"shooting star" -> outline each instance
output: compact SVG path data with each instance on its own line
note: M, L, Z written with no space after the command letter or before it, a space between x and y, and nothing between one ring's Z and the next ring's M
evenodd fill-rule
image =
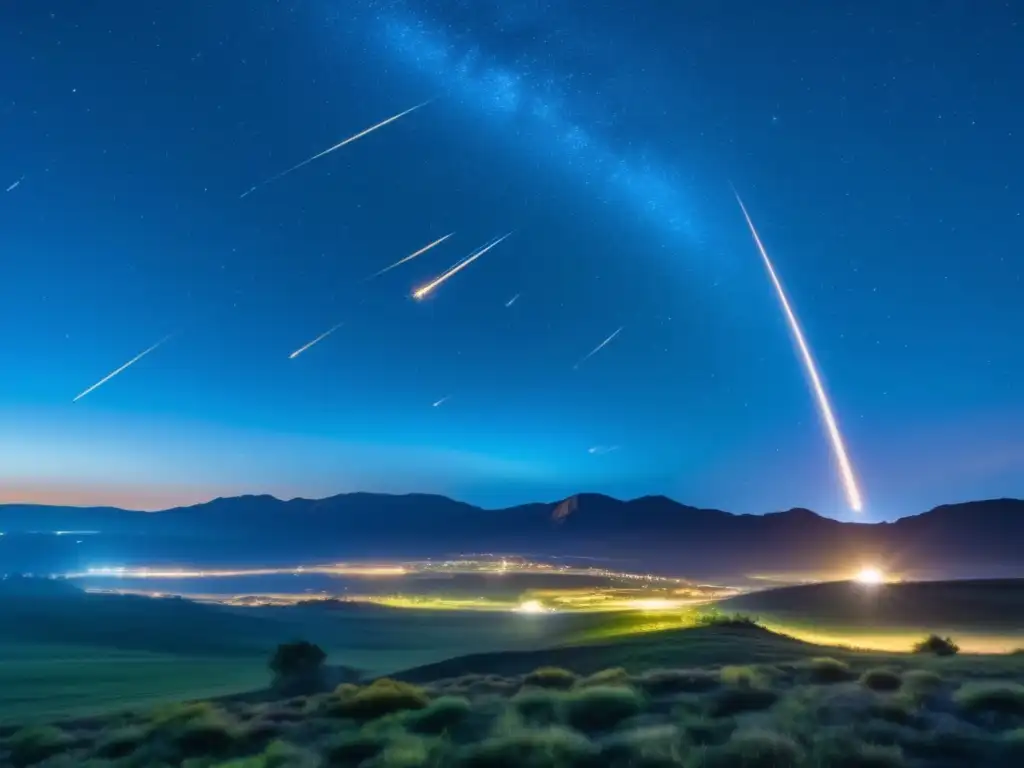
M578 362L574 365L574 369L578 369L581 365L607 345L623 330L624 326L616 330L596 347Z
M446 395L432 404L432 407L436 408L439 407L448 400L450 399L451 395Z
M5 192L10 192L17 188L25 178L23 175L22 177L18 179L11 184L6 188Z
M517 292L517 294L513 296L510 300L505 303L505 307L508 308L512 306L516 303L521 294Z
M366 278L364 282L371 280L405 263L414 259L430 250L448 239L456 233L452 232L432 242L400 260Z
M343 322L337 324L311 341L290 354L288 359L294 359L307 350L330 335L340 327L343 325Z
M72 402L76 402L104 384L138 361L142 358L155 350L171 338L171 335L168 335L121 366L73 398Z
M616 445L612 446L594 446L588 449L588 453L595 455L605 455L618 450L619 446Z
M430 103L431 99L390 117L342 141L286 170L268 178L252 187L240 195L240 199L244 198L263 186L280 179L314 161L347 145L388 124L393 122Z
M429 294L437 287L443 283L477 259L499 244L514 232L509 232L503 236L489 243L462 260L450 268L440 276L429 283L414 291L412 295L415 299L420 300Z
M862 511L863 506L862 499L838 424L815 362L791 304L742 199L733 189L735 196L775 289L798 349L830 441L841 479L850 507L856 512Z

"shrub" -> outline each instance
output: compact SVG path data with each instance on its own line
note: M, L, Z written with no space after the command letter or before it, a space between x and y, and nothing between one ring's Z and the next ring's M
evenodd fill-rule
M696 765L711 768L732 768L742 766L742 768L777 768L801 765L804 758L803 750L792 740L786 736L772 731L755 729L736 732L729 742L721 746L709 748L697 761Z
M731 716L740 713L768 709L778 701L778 694L769 689L746 687L723 688L710 699L709 712L712 716L719 717Z
M334 738L327 743L323 750L328 765L337 765L342 766L357 765L376 756L384 750L389 741L387 734L378 732L356 731L342 734Z
M289 743L281 741L274 741L260 754L250 757L233 760L218 764L215 768L317 768L319 761L315 754Z
M713 609L699 614L695 617L695 625L703 627L716 627L746 629L762 627L757 618L741 613L728 614Z
M942 687L943 681L941 675L929 670L909 670L902 675L903 685L907 690L917 693L921 693L932 692Z
M16 766L28 766L42 761L66 749L73 743L73 739L58 727L48 726L30 726L19 729L6 740L6 746L10 752L9 757L12 764Z
M818 657L810 660L807 664L812 682L823 684L830 684L848 681L854 678L854 674L847 663L829 657Z
M680 765L683 745L679 730L672 724L646 726L622 732L605 741L597 764L601 766L613 766L617 768L658 768Z
M949 637L943 638L935 634L931 634L926 638L913 646L913 652L920 654L933 654L939 656L951 656L957 654L961 648Z
M234 745L240 734L237 724L220 710L213 710L180 723L168 725L164 728L170 735L172 740L183 756L202 756L217 755L226 752Z
M571 688L576 680L575 674L567 670L557 667L541 667L526 675L523 685L564 690Z
M410 719L410 728L414 731L430 734L439 734L449 730L460 724L469 713L471 708L468 700L462 697L450 696L443 696L433 701L425 708L416 712Z
M562 727L551 727L543 729L514 730L470 746L463 750L459 764L465 768L544 768L580 766L594 764L599 750L583 735Z
M872 690L884 692L889 692L898 690L902 686L903 680L899 673L890 669L880 668L876 668L867 671L861 676L860 681L862 685Z
M899 746L871 744L850 737L836 740L826 740L817 742L814 746L812 764L821 768L904 768L907 763Z
M558 692L534 689L522 691L512 698L512 705L515 711L523 721L531 725L546 726L555 724L560 721L561 700Z
M327 654L318 646L307 641L296 641L278 645L268 662L273 678L272 686L281 691L292 693L301 693L319 690L324 686L324 671L323 667Z
M116 759L125 757L133 753L146 738L146 732L144 728L137 726L128 726L100 733L95 749L95 754L101 757Z
M710 672L702 670L680 670L665 669L649 671L640 677L637 681L642 689L652 696L664 695L678 693L700 693L718 687L720 681L718 676Z
M954 693L954 700L961 709L973 713L995 713L1024 716L1024 686L1010 682L994 682L988 683L981 682L977 683L967 683Z
M736 687L763 687L768 683L768 679L767 675L756 667L748 666L734 666L723 666L719 673L720 679L724 684Z
M564 701L566 719L571 726L581 731L599 731L613 728L621 722L642 712L645 705L644 699L635 689L623 686L598 686L583 689L567 695Z
M580 688L584 687L613 685L614 686L629 685L631 682L631 676L621 667L603 669L585 678L578 680L575 685Z
M418 737L405 735L389 743L373 760L366 763L367 768L423 768L429 765L437 765L441 760L431 758L440 758L438 746Z
M387 678L381 678L340 701L339 711L344 715L359 720L370 720L399 711L424 709L429 703L429 698L420 687Z

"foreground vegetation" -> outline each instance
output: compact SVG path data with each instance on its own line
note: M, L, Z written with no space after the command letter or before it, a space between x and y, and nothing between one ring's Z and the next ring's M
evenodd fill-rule
M314 689L323 682L320 649L304 642L281 646L271 659L276 693L184 704L2 732L0 763L15 766L126 768L181 765L190 768L246 768L354 766L369 768L460 767L571 768L643 766L647 768L897 768L904 766L1016 766L1024 763L1024 656L956 657L944 643L923 642L920 653L897 657L844 651L836 657L813 655L821 649L777 636L742 618L715 619L702 628L672 633L670 638L582 647L576 671L549 664L516 672L481 667L483 656L452 662L452 668L479 670L416 684L433 666L407 672L404 679L379 678L362 684L344 683L329 691L293 694L295 689ZM546 660L550 653L508 654L520 664ZM626 666L595 667L612 658L630 661ZM752 663L728 663L744 650Z

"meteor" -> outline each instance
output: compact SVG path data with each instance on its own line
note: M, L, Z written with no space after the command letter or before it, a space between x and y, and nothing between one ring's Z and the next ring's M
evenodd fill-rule
M499 244L514 232L510 232L491 242L454 265L441 275L429 283L414 291L412 295L415 299L419 300L425 297L437 287L443 283L477 259Z
M452 396L447 395L432 404L432 407L438 408Z
M119 374L142 358L155 350L172 337L168 335L121 366L73 398L72 402L76 402Z
M596 347L578 362L574 365L574 369L578 369L583 363L598 352L608 344L622 331L624 327L620 327L616 330Z
M371 280L407 262L412 260L425 253L446 240L456 233L452 232L432 242L400 260L366 278L364 282Z
M240 195L240 199L245 198L259 188L286 176L312 162L345 146L388 124L393 122L416 110L430 103L431 99L390 117L356 134L345 139L340 142L284 171L268 178L252 187Z
M314 339L290 354L288 359L294 359L305 351L330 335L344 324L340 322Z
M775 289L789 326L797 345L830 441L841 479L850 507L856 512L862 511L863 506L862 499L838 424L815 362L791 304L748 212L740 196L733 190L747 224Z
M517 292L517 294L513 296L510 300L505 303L505 307L508 308L510 307L517 301L521 294Z
M25 178L24 176L15 181L6 188L5 192L10 192L17 188Z

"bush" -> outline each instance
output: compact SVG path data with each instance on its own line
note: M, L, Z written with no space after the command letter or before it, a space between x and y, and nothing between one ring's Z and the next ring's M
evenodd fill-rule
M722 667L719 673L722 683L736 687L764 687L769 681L767 675L762 671L755 667L749 666L740 666L734 665Z
M753 729L735 733L729 742L721 746L708 748L695 764L709 768L778 768L796 766L800 765L804 758L803 750L792 740L786 736L772 731Z
M812 764L821 768L904 768L906 761L900 748L893 745L886 746L862 742L854 738L850 737L837 740L826 740L817 742L814 746L814 757Z
M716 610L711 610L698 614L695 618L695 625L702 627L717 627L742 629L761 628L759 621L754 617L740 613L727 614Z
M724 688L713 696L710 702L709 713L715 717L724 717L746 712L757 711L767 709L774 705L778 699L778 694L769 689L745 687Z
M867 671L861 676L860 681L862 685L872 690L883 692L890 692L898 690L902 686L903 680L899 673L890 669L876 668Z
M977 683L968 683L954 693L954 701L963 710L973 713L995 713L1024 716L1024 686L1010 682L994 682L988 683L981 682Z
M619 686L599 686L582 689L566 696L564 703L567 722L574 728L583 731L598 731L612 729L621 722L644 711L645 701L637 691L629 687Z
M416 712L410 719L410 729L417 732L431 734L441 734L459 725L471 711L470 702L463 697L449 696L443 696L433 701L425 708Z
M926 638L913 646L913 652L920 654L933 654L939 656L951 656L957 654L961 648L949 637L943 638L935 634L931 634Z
M303 693L321 690L324 684L324 663L327 655L320 647L307 641L296 641L278 645L268 662L273 678L272 686L281 691L291 693Z
M508 733L493 737L464 749L459 764L465 768L548 768L593 765L598 755L598 749L583 735L562 727L553 727L544 729L534 729L514 730Z
M917 693L922 693L933 692L942 687L943 683L942 677L938 674L929 670L909 670L903 674L903 686L908 690Z
M179 723L163 727L183 756L207 756L223 754L233 746L241 734L236 723L220 710L214 710Z
M833 684L852 680L855 676L847 663L828 657L818 657L810 660L807 665L812 682L823 684Z
M512 698L511 702L514 710L525 723L536 726L548 726L560 723L561 705L560 693L548 690L541 690L535 689L522 691Z
M376 756L384 750L389 741L387 734L378 732L373 733L362 731L341 734L329 741L325 746L323 751L328 765L336 765L340 766L357 765Z
M429 703L429 698L420 687L387 678L381 678L341 700L339 706L340 714L359 720L370 720L400 711L425 709Z
M28 766L42 761L66 749L73 743L73 739L59 728L47 725L25 727L18 730L6 740L6 746L10 753L9 758L12 764L16 766Z
M137 726L128 726L101 733L95 748L95 754L101 757L116 759L125 757L133 753L146 738L146 732L144 728Z
M585 678L578 680L575 685L579 688L595 686L604 686L609 685L618 686L629 685L632 680L631 676L621 667L603 669Z
M565 690L572 688L576 680L576 675L570 671L557 667L541 667L526 675L523 685L538 687Z
M639 686L650 695L655 696L679 693L702 693L717 687L720 683L719 676L705 670L680 670L665 669L648 671L638 679Z

